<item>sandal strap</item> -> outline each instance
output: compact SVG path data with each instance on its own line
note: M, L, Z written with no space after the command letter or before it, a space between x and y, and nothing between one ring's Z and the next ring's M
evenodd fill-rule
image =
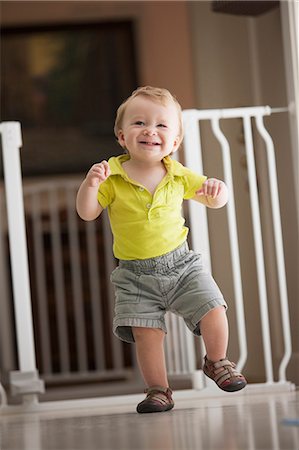
M170 388L168 388L160 386L153 386L148 388L143 391L147 394L147 398L149 398L157 401L162 404L168 404L171 399L172 392Z
M222 367L229 366L233 368L236 367L234 366L236 365L227 359L223 359L218 361L214 363L213 364L215 369L221 368Z
M243 377L241 373L240 373L235 369L236 365L232 362L227 359L223 359L214 363L213 364L210 360L210 363L213 367L213 373L214 371L213 377L215 382L220 385L227 380L233 378L239 377ZM221 370L218 372L219 369L223 369Z

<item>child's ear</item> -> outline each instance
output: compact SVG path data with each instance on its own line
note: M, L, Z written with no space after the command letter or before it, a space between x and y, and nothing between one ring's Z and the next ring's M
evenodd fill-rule
M177 136L174 142L173 149L171 153L173 153L177 151L179 149L181 141L180 143L180 138L181 137Z
M118 140L119 144L123 147L125 147L125 143L124 134L122 130L119 130L118 133Z

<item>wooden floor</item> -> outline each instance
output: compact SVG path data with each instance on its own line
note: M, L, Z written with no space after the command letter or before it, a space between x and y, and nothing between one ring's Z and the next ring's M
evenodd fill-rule
M299 392L294 391L285 393L257 394L243 396L233 395L199 399L175 394L176 406L171 412L139 415L135 411L135 403L121 406L110 410L87 401L79 407L64 409L62 404L54 409L35 412L2 414L0 418L0 450L7 450L115 450L214 450L218 449L233 450L299 450Z

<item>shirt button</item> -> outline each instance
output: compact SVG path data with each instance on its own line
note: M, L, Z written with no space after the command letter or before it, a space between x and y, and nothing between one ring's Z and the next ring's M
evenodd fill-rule
M149 209L151 208L151 204L149 203L145 206Z
M144 188L143 187L139 187L139 191L142 191L140 192L144 191Z

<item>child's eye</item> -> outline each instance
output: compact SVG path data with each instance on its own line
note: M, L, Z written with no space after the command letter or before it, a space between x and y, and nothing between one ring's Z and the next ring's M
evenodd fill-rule
M144 124L144 122L142 121L136 121L135 124L141 126L145 125Z
M167 128L167 125L166 125L162 123L160 123L159 125L158 123L158 127Z

